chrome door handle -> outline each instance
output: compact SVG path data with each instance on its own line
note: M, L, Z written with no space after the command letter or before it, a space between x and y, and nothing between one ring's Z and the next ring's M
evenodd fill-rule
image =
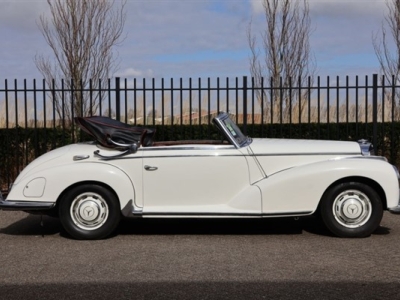
M158 169L158 168L153 166L145 165L144 168L145 170L150 171L154 171Z

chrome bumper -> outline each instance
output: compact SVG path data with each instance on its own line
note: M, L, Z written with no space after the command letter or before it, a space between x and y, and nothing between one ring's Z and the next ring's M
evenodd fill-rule
M2 196L0 196L0 210L8 210L21 211L48 210L55 207L56 203L50 202L38 202L16 201L8 201L4 200Z
M388 208L388 211L393 214L400 214L400 196L398 200L398 205L396 207ZM400 173L397 167L395 166L393 166L394 169L396 173L398 179L399 185L399 195L400 193Z

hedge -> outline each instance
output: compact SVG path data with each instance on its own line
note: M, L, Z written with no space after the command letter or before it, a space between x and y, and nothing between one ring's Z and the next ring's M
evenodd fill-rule
M18 174L30 161L52 149L78 141L87 141L93 138L79 131L73 135L71 129L59 128L23 128L19 127L10 129L0 129L0 188L5 189L15 178ZM247 125L246 129L247 135L256 138L264 137L275 138L319 139L330 140L341 140L354 141L363 138L372 141L373 124L369 123L345 123L317 124L312 123L308 124L270 124L266 125L252 124ZM193 139L223 139L221 135L215 126L211 125L156 125L156 140L163 141ZM379 123L377 135L377 154L387 157L390 162L400 167L400 122ZM245 131L242 124L241 129Z

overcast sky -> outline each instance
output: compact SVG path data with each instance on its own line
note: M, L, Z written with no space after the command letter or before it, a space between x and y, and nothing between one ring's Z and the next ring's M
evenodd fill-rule
M125 25L126 39L117 49L120 62L120 68L115 75L124 78L133 78L152 77L156 78L239 77L249 74L249 49L246 36L247 27L251 17L256 25L262 18L260 0L128 0L127 9L127 20ZM314 30L311 37L311 46L316 58L318 74L322 76L368 75L380 71L372 44L372 34L379 31L385 15L385 0L310 0L312 23ZM0 0L0 87L5 80L42 78L33 61L36 53L52 55L38 29L36 22L41 14L47 14L47 3L43 0Z

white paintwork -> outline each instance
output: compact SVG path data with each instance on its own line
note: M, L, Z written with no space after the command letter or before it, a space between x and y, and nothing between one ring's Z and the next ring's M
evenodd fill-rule
M262 166L267 176L283 170L297 166L328 160L334 158L341 158L346 157L361 156L361 151L359 145L355 142L332 141L300 140L270 139L254 139L250 146L254 154Z
M357 158L345 158L339 159L327 160L291 168L281 172L276 173L265 179L257 183L257 184L263 192L263 213L269 214L274 213L294 212L315 211L322 196L328 187L340 179L348 177L362 177L371 179L378 183L383 189L386 195L388 207L393 207L397 206L399 199L399 190L397 177L392 166L384 161L375 159Z
M359 146L357 142L336 141L314 140L306 140L284 139L260 139L256 138L252 140L251 148L256 155L262 154L277 155L282 155L286 154L290 155L307 154L330 153L342 154L345 153L362 154Z
M46 184L46 179L42 177L38 177L30 181L24 188L23 193L25 197L30 198L38 198L43 196L44 191Z
M148 214L160 212L171 213L197 213L223 213L238 212L238 208L246 212L259 213L261 209L261 197L251 198L242 197L241 204L238 197L250 187L249 171L246 159L234 146L220 147L185 145L184 149L180 147L171 147L165 150L159 150L150 148L143 151L143 165L158 168L154 171L143 171L144 208L143 212Z
M382 160L362 156L359 145L351 142L315 141L272 139L254 139L251 144L238 149L233 146L191 145L140 148L138 152L119 159L103 160L93 155L93 151L100 150L101 154L108 156L117 155L119 151L100 148L93 143L75 144L52 151L35 160L18 176L6 201L56 202L65 190L73 185L85 182L96 182L105 184L116 193L122 210L132 203L128 210L142 212L144 216L152 217L185 216L249 216L301 215L314 212L327 188L338 180L349 177L363 177L373 180L382 187L385 193L388 207L397 207L399 200L399 187L396 172L390 164ZM76 155L90 157L83 160L74 161ZM145 170L145 166L153 167L153 170Z
M251 147L246 147L239 149L243 156L245 156L248 165L249 171L249 176L250 184L253 184L252 185L258 181L263 179L266 175L264 169L261 165L259 161L252 150Z
M45 154L26 167L20 174L14 183L6 200L19 201L54 202L58 200L60 195L69 187L77 183L90 181L104 183L114 190L120 201L122 209L130 200L135 198L134 184L131 178L135 178L135 176L130 177L123 169L94 157L93 152L98 149L96 145L92 144L77 144L63 147ZM24 190L27 185L36 178L46 178L46 184L44 192L41 197L25 197ZM79 161L74 161L72 156L86 154L90 155L90 159Z

